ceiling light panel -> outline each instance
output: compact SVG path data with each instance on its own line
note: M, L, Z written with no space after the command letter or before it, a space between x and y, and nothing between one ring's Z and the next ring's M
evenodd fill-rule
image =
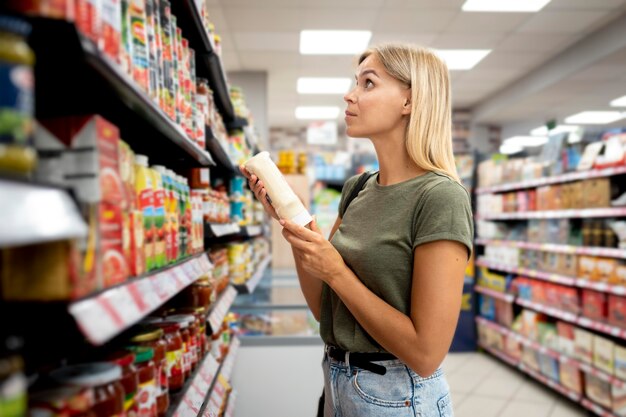
M515 136L505 139L503 142L503 144L511 146L532 147L541 146L545 144L548 140L547 136Z
M623 96L621 97L611 101L610 104L613 107L626 107L626 96Z
M334 31L326 30L303 30L300 34L300 53L304 55L354 55L362 52L366 50L372 35L371 31L356 31L338 30Z
M320 78L300 77L297 82L297 92L300 94L346 94L350 88L352 81L350 78Z
M462 7L462 10L468 12L537 12L547 5L552 0L466 0Z
M436 51L437 55L445 61L449 70L467 70L471 69L475 66L492 51L488 49L462 49L458 50L448 49L440 49Z
M601 125L605 124L609 124L622 119L626 117L626 113L624 113L617 111L584 111L565 118L565 123L580 124L584 125L587 124L597 124Z
M300 120L329 120L336 119L339 115L340 111L339 107L333 106L300 106L296 108L295 113L295 117Z

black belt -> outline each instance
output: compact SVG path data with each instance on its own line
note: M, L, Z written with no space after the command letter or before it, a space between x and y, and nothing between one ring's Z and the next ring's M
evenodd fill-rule
M348 359L350 364L380 375L385 375L386 369L384 366L377 364L371 362L378 361L393 360L397 359L395 356L389 353L374 353L350 352ZM346 351L333 346L327 346L326 349L327 354L332 358L338 361L345 362L346 358Z

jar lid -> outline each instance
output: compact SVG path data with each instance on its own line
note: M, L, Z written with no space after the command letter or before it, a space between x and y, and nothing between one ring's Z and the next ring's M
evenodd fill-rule
M135 359L135 354L131 352L126 350L122 350L114 353L107 358L108 361L122 367L127 367L134 363Z
M189 325L196 321L196 317L191 314L174 314L176 315L172 315L168 316L166 320L170 321L174 321L180 323L185 323Z
M10 32L25 37L29 35L31 31L31 25L27 22L21 19L16 18L10 16L0 15L0 31Z
M154 358L154 349L150 347L138 346L134 346L129 348L135 353L135 363L142 363L150 361Z
M147 328L142 331L131 337L130 341L134 343L143 343L152 341L160 339L164 334L164 330L161 328Z
M122 377L122 371L120 366L114 364L101 362L89 363L70 366L55 370L49 375L54 379L65 384L86 387L96 387L109 384L118 380Z

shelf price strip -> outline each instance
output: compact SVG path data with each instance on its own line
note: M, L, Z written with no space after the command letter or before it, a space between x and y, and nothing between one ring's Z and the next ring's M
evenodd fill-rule
M208 392L219 368L219 364L211 354L208 354L202 364L201 370L197 373L192 384L184 395L183 399L173 416L175 417L197 417Z
M229 285L223 293L213 309L209 315L208 322L211 328L211 333L215 333L219 329L237 294L237 292L235 288Z
M123 285L106 290L93 297L71 303L68 308L85 337L94 345L100 345L106 342L150 313L203 275L209 273L213 267L206 254L189 259L180 264L150 276L127 282Z
M494 298L500 299L505 301L511 303L514 301L515 297L513 294L509 294L478 286L475 286L474 288L476 292L493 297Z
M493 262L483 258L481 258L476 261L476 265L511 273L516 273L522 275L547 281L571 286L575 285L576 279L571 277L555 274L524 268L515 267Z
M225 380L230 380L234 366L240 344L240 340L236 337L234 337L230 345L229 353L222 366L221 374L227 379Z
M476 245L493 246L500 246L543 251L570 254L596 256L626 259L626 249L595 247L588 247L554 244L546 244L529 242L500 240L484 239L476 239Z
M585 398L584 397L581 401L582 406L589 410L593 412L597 415L603 417L617 417L616 415L606 410L600 406Z
M617 167L615 168L609 168L601 170L594 170L583 172L568 173L563 175L538 179L519 182L479 188L476 190L476 194L496 193L494 192L508 191L517 189L532 188L540 186L594 178L598 178L618 175L626 173L626 167Z
M213 233L216 237L222 237L227 235L236 234L240 233L241 230L238 224L234 223L230 223L226 224L210 224L211 229Z
M601 208L579 209L556 210L544 211L513 212L509 213L496 213L477 216L478 220L512 220L535 219L577 218L622 217L626 216L626 208L622 207L616 208Z

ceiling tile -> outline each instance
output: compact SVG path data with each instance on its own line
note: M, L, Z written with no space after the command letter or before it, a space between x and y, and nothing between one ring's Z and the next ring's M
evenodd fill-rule
M395 9L393 10L385 10L380 13L378 20L374 28L376 32L396 32L413 33L438 32L444 30L448 25L460 11L452 10L430 10L426 11L420 10L403 10Z
M443 34L438 37L428 46L439 49L492 49L496 47L504 35L497 33L492 33L490 34Z
M551 12L545 11L532 17L523 25L518 30L519 32L528 33L579 33L586 30L598 21L606 16L611 12L601 11L555 11Z
M304 71L311 70L315 71L320 70L326 70L330 68L334 68L336 72L336 76L342 76L353 77L356 68L358 56L349 56L345 55L337 56L310 56L306 55L301 57L300 62L300 69Z
M247 31L256 31L279 32L300 31L302 28L302 18L303 14L302 9L298 8L266 7L232 7L231 5L222 7L223 12L226 19L231 22L234 28L243 29Z
M467 13L463 12L458 14L454 20L445 28L447 33L451 34L456 33L504 33L513 31L522 24L529 19L529 14L525 13Z
M429 46L438 35L434 33L415 33L411 34L407 33L391 32L375 32L372 37L370 45L374 45L382 43L407 42L418 45Z
M373 27L378 15L378 11L372 9L328 7L326 8L310 8L302 9L302 25L301 29L322 30L371 30Z
M506 69L515 68L519 70L527 70L534 67L541 62L545 61L549 56L544 53L516 52L517 53L507 52L502 52L495 50L481 61L474 69L480 71L487 69Z
M299 52L299 32L234 32L234 41L239 51L284 51Z
M240 60L242 69L249 70L265 70L269 71L280 68L291 67L295 68L299 67L300 57L299 53L277 52L254 52L248 51L248 52L240 54Z
M511 66L508 68L484 69L479 69L477 68L464 72L459 71L455 73L463 74L461 80L464 82L504 82L513 80L525 73L524 69Z
M578 73L571 77L572 80L579 81L592 81L596 82L609 81L619 81L624 76L625 72L624 61L619 65L595 65Z
M563 49L577 41L583 35L573 34L545 34L523 33L511 33L504 38L497 46L498 50L513 52L511 51L558 51Z

